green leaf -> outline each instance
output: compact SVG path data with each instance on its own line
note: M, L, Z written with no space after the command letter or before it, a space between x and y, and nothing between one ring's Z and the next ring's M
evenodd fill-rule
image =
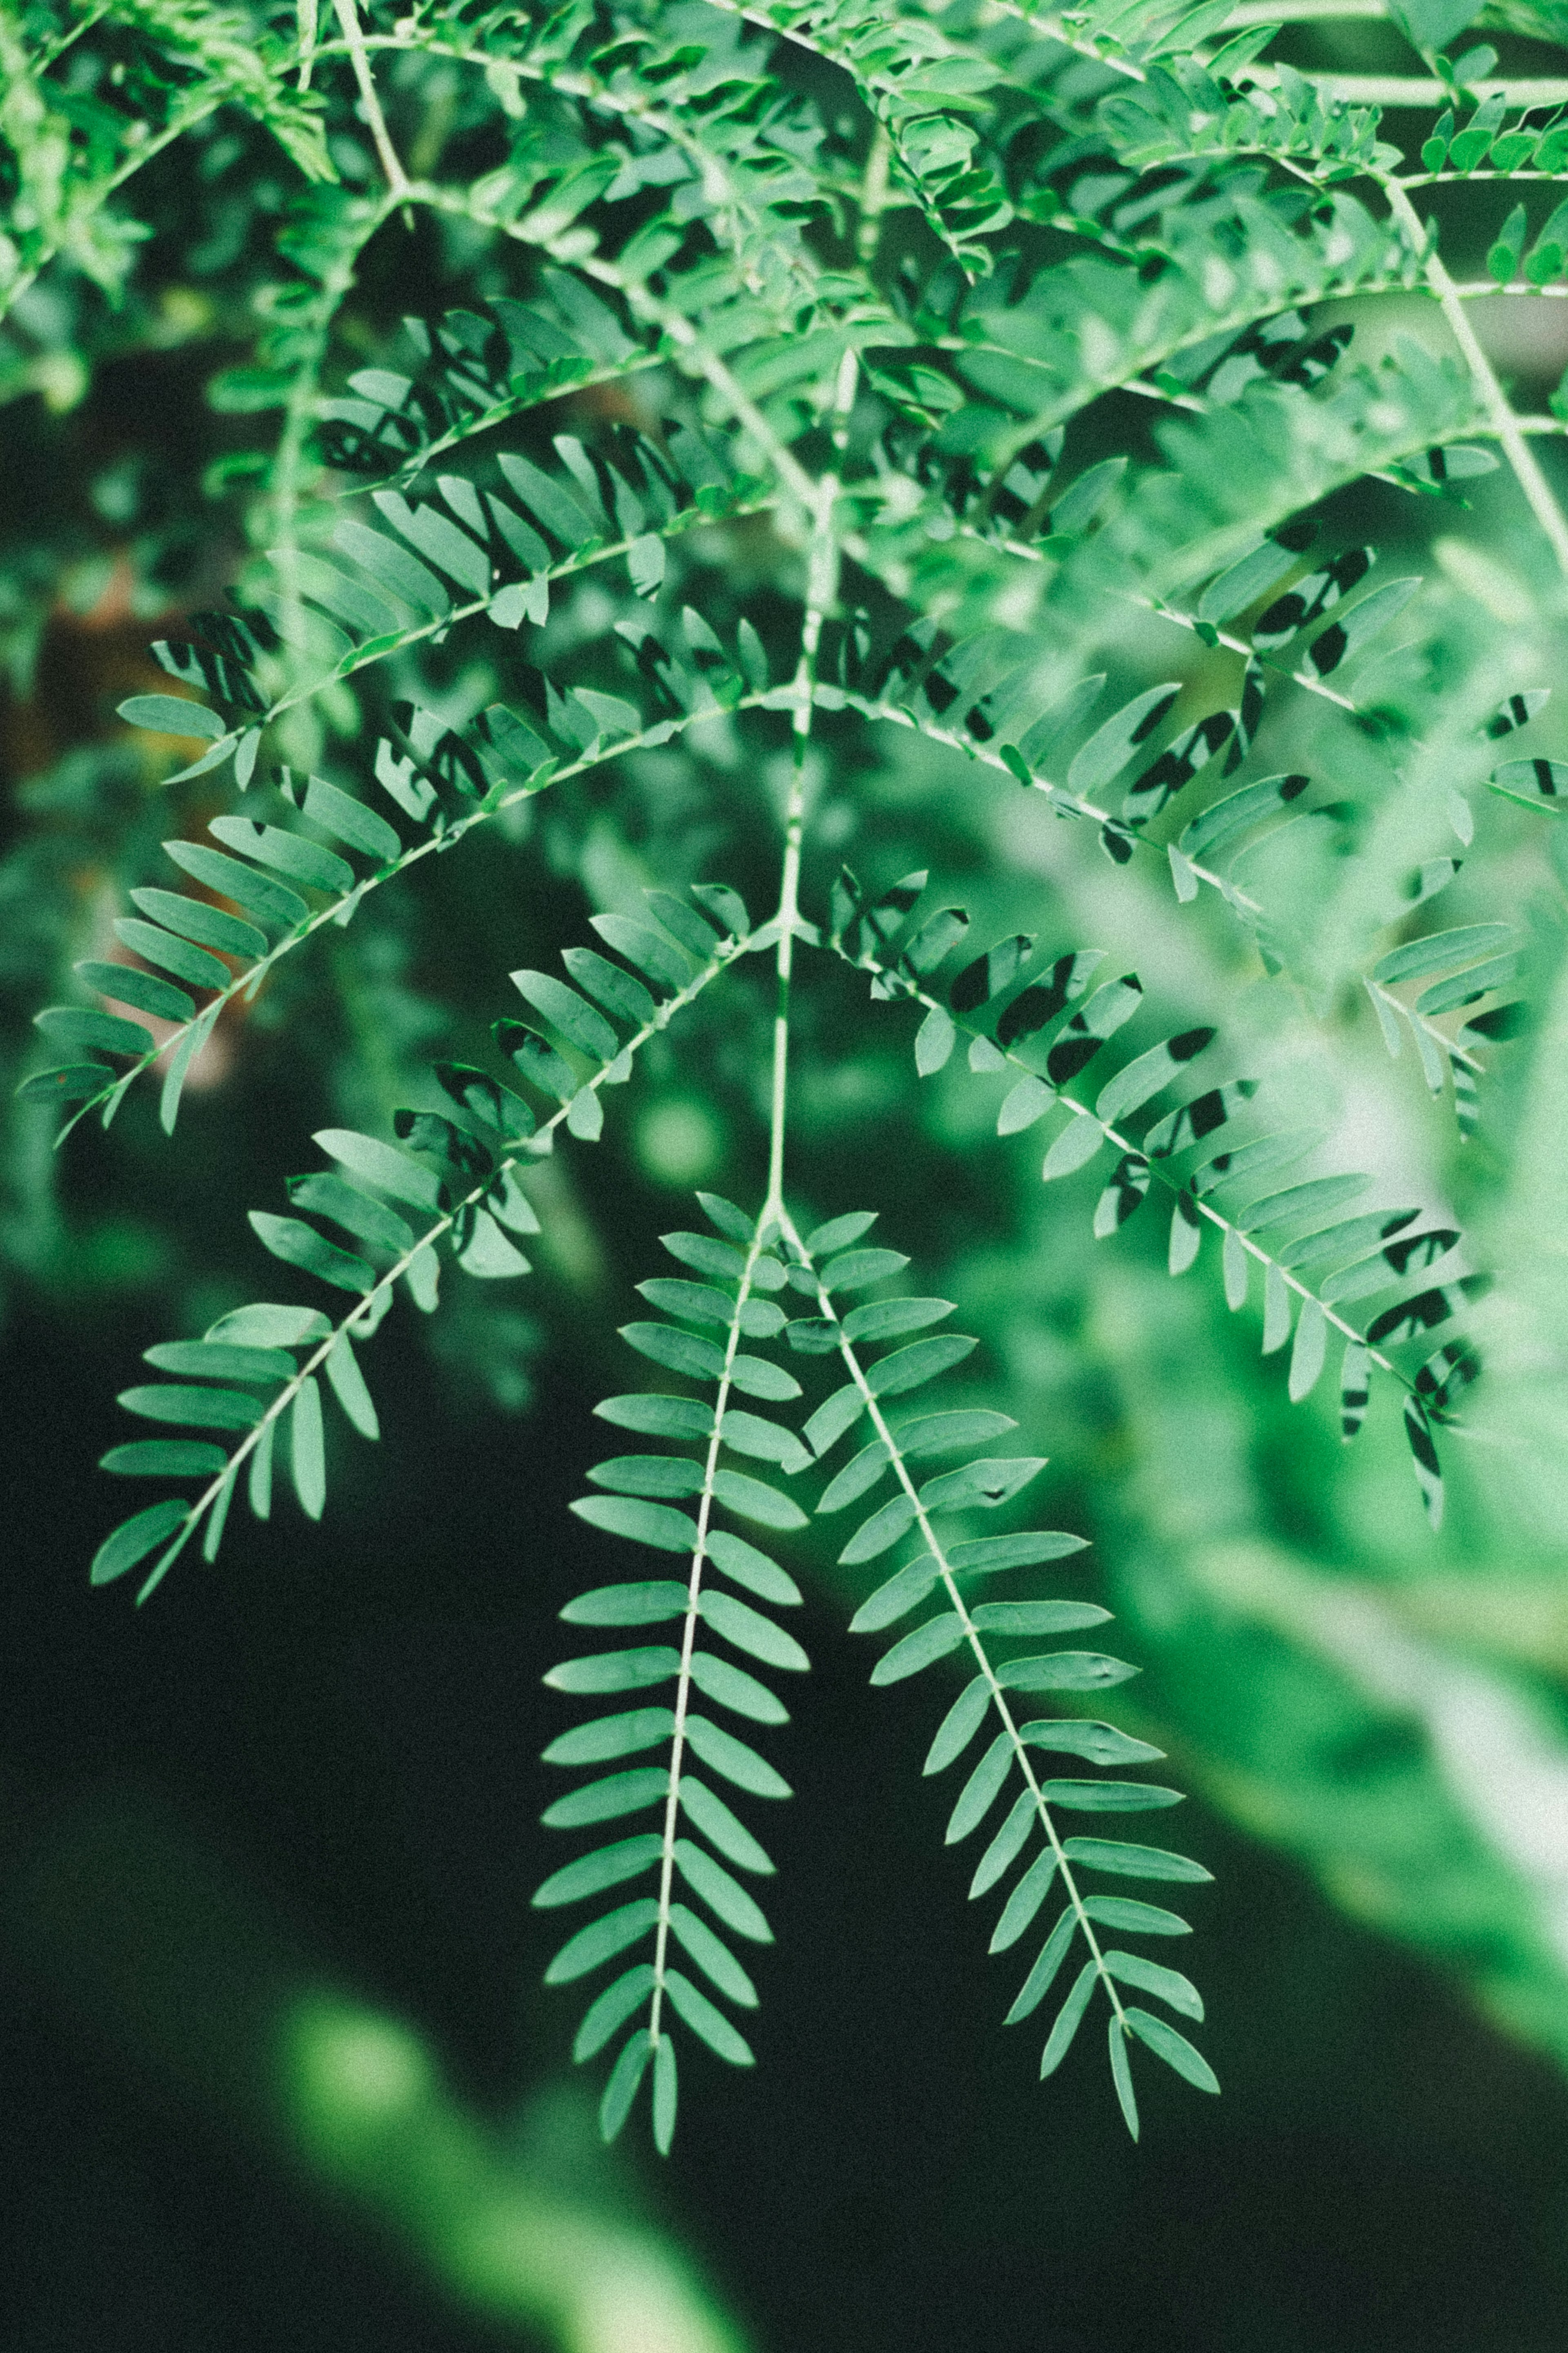
M852 1343L881 1340L922 1328L953 1313L953 1303L943 1300L906 1298L868 1303L854 1309L842 1319L844 1336Z
M668 1552L690 1553L697 1544L697 1525L690 1516L668 1505L629 1498L605 1496L578 1499L569 1506L573 1512L592 1525Z
M700 1597L700 1609L704 1621L728 1641L770 1665L782 1670L803 1672L809 1667L808 1656L793 1636L774 1625L771 1620L721 1590L708 1588Z
M696 1398L668 1398L637 1391L623 1398L607 1398L594 1409L600 1421L615 1421L622 1430L638 1430L646 1438L712 1438L712 1409Z
M91 1008L62 1008L47 1009L34 1017L35 1026L60 1047L140 1057L153 1050L153 1034L138 1024ZM47 1074L58 1081L58 1073Z
M699 1651L691 1655L691 1680L707 1697L755 1721L774 1724L788 1722L788 1712L766 1687L746 1672L713 1654Z
M662 2034L654 2052L653 2130L656 2148L661 2156L667 2156L672 2145L678 2105L678 2075L675 2044L667 2032ZM666 1978L672 1978L678 1973L668 1970Z
M946 1066L956 1042L957 1032L952 1018L942 1006L931 1006L915 1037L915 1054L917 1071L921 1078L934 1075Z
M376 1417L376 1407L360 1368L360 1362L342 1334L327 1351L327 1385L361 1438L381 1438L381 1423Z
M1063 1651L1011 1661L997 1670L997 1679L1004 1688L1025 1691L1053 1690L1100 1690L1117 1684L1141 1671L1110 1656L1086 1651Z
M115 1447L100 1459L100 1467L119 1475L170 1477L207 1476L223 1472L228 1458L217 1445L195 1440L152 1440L134 1441Z
M1035 1719L1020 1726L1019 1738L1026 1745L1048 1751L1077 1755L1094 1764L1109 1766L1157 1761L1166 1753L1150 1744L1136 1739L1106 1724L1082 1719Z
M686 1726L688 1745L698 1759L753 1796L780 1799L791 1796L791 1788L775 1769L750 1746L699 1714L689 1714Z
M994 1508L1010 1500L1045 1467L1046 1458L983 1458L925 1482L919 1491L921 1504L928 1513L953 1508Z
M1126 1811L1157 1810L1183 1802L1183 1793L1163 1786L1108 1780L1049 1779L1041 1784L1042 1794L1048 1803L1070 1810L1098 1811Z
M381 1201L331 1171L289 1179L288 1189L291 1206L327 1219L367 1246L398 1256L407 1253L414 1247L415 1234L405 1220Z
M1029 1927L1049 1891L1058 1862L1054 1848L1047 1847L1039 1853L1013 1890L994 1929L988 1949L993 1953L1009 1948Z
M889 1250L868 1249L846 1251L831 1258L819 1272L822 1287L828 1292L859 1289L888 1279L900 1272L910 1263L906 1255Z
M724 1350L712 1342L661 1323L641 1322L620 1327L619 1335L634 1350L671 1371L699 1379L718 1380L724 1372ZM749 1394L766 1393L751 1390Z
M959 1647L968 1638L963 1619L954 1611L944 1611L905 1636L878 1661L869 1679L874 1685L885 1686L924 1670Z
M972 1611L973 1623L980 1630L1004 1635L1026 1636L1070 1631L1109 1620L1110 1613L1096 1604L1056 1600L1037 1602L982 1604Z
M531 1898L535 1908L549 1908L577 1902L639 1874L658 1862L664 1850L661 1837L647 1831L624 1839L581 1858L547 1877Z
M650 1993L656 1978L650 1964L639 1963L627 1969L600 1994L585 2014L574 2042L573 2057L579 2064L595 2054Z
M159 693L132 696L117 706L117 716L128 723L157 733L188 738L200 738L215 742L222 739L228 731L218 715L205 705L182 698Z
M186 1522L190 1506L182 1499L168 1499L149 1506L121 1524L99 1547L90 1565L89 1582L95 1587L111 1582L139 1564Z
M856 1382L849 1382L834 1391L812 1415L805 1425L804 1437L820 1460L865 1410L866 1396Z
M132 901L167 931L234 956L251 960L267 953L266 935L226 911L180 894L149 887L132 891Z
M198 843L174 839L162 844L171 860L199 882L246 909L261 922L272 923L290 932L308 919L310 911L306 902L286 885L270 881L251 867Z
M353 1176L410 1206L435 1213L439 1208L439 1180L432 1170L396 1147L351 1130L331 1129L316 1132L312 1139L327 1155L349 1169Z
M1204 2004L1196 1988L1182 1974L1143 1957L1114 1950L1103 1953L1106 1969L1120 1981L1163 1999L1181 2013L1201 2023L1205 2016Z
M839 1565L854 1566L878 1556L897 1542L915 1521L917 1509L914 1500L900 1493L862 1523L838 1555Z
M1016 2023L1035 2010L1048 1992L1070 1946L1077 1923L1074 1910L1069 1906L1059 1917L1003 2023Z
M703 1491L704 1476L701 1467L684 1457L637 1455L613 1458L592 1468L587 1474L595 1483L632 1495L689 1497Z
M1528 807L1554 814L1559 813L1568 795L1568 764L1540 758L1510 762L1496 770L1489 780L1489 788L1500 795L1520 802Z
M840 1250L860 1239L877 1220L877 1211L844 1213L822 1224L806 1236L804 1247L811 1259L819 1260Z
M531 1261L515 1247L489 1211L479 1208L474 1211L472 1229L468 1240L458 1253L458 1263L468 1275L484 1280L511 1279L531 1272Z
M572 1694L590 1694L646 1687L669 1679L679 1672L679 1653L668 1645L649 1647L591 1655L565 1662L547 1672L542 1680L551 1688Z
M1042 2055L1040 2073L1042 2079L1054 2073L1067 2054L1092 1993L1098 1974L1095 1963L1091 1960L1085 1963L1053 2025Z
M558 1737L543 1751L542 1762L566 1767L598 1763L644 1749L668 1739L674 1733L674 1712L666 1708L643 1708L621 1713L579 1726Z
M198 1428L249 1430L260 1419L263 1409L255 1398L228 1389L194 1385L155 1384L134 1387L119 1394L118 1401L124 1409L149 1419Z
M928 1777L942 1770L961 1755L979 1729L988 1711L992 1693L987 1677L982 1673L973 1678L952 1704L938 1730L921 1770Z
M595 1588L572 1599L559 1614L566 1622L593 1625L629 1625L658 1622L683 1615L688 1606L688 1591L685 1586L672 1580L623 1584Z
M1089 797L1115 777L1139 747L1151 738L1175 703L1181 690L1177 683L1154 686L1122 707L1091 735L1070 765L1066 781L1068 792Z
M1054 1139L1042 1165L1042 1180L1049 1182L1073 1174L1094 1157L1106 1143L1104 1132L1090 1115L1084 1114L1073 1118L1068 1126Z
M669 1777L666 1768L642 1767L602 1778L555 1801L540 1819L544 1828L570 1829L617 1818L667 1799Z
M211 819L207 830L223 845L303 886L342 896L354 890L357 877L345 860L307 839L248 818L222 816Z
M726 1996L741 2007L757 2007L757 1994L749 1975L712 1929L686 1905L678 1903L670 1905L670 1927L680 1945Z
M1038 1815L1034 1794L1026 1788L1022 1791L977 1865L968 1894L971 1901L988 1892L1011 1866Z
M763 1944L773 1942L772 1932L759 1906L730 1873L688 1839L677 1839L673 1847L676 1866L689 1884L731 1931Z
M851 1620L848 1630L853 1633L879 1632L919 1605L935 1587L941 1573L933 1556L927 1554L906 1566L879 1588L863 1603Z
M193 1018L196 1010L193 999L184 991L137 968L121 964L89 960L78 963L73 968L86 986L117 1003L127 1004L155 1018L181 1023Z
M546 1985L564 1984L592 1970L620 1951L658 1920L658 1905L653 1897L643 1897L623 1905L578 1931L554 1957L543 1975Z
M1134 1899L1094 1894L1082 1898L1085 1913L1095 1922L1127 1932L1161 1935L1191 1935L1190 1925L1173 1912Z
M654 2051L647 2029L638 2029L623 2048L611 2073L600 2105L600 2126L602 2137L606 2143L614 2142L625 2124ZM662 2047L668 2047L667 2039Z
M289 1413L290 1468L297 1496L307 1517L320 1518L325 1503L325 1464L322 1418L319 1383L313 1377L304 1380L295 1395Z
M1220 2091L1219 2082L1208 2063L1185 2037L1164 2021L1131 2004L1124 2012L1128 2027L1136 2036L1194 2087L1215 2094Z
M706 1541L707 1555L721 1572L763 1599L784 1606L798 1605L803 1599L799 1587L784 1570L744 1539L728 1531L710 1529Z
M782 1366L742 1352L736 1355L731 1363L730 1375L731 1387L742 1393L763 1401L784 1402L798 1398L802 1393L799 1382Z
M950 1565L955 1571L993 1573L1016 1567L1030 1566L1068 1556L1088 1547L1089 1540L1062 1531L1022 1531L1008 1535L971 1540L947 1547Z
M1214 1874L1189 1858L1154 1848L1084 1836L1069 1838L1063 1845L1067 1859L1119 1874L1194 1883L1209 1882Z
M731 2065L747 2066L754 2063L753 2055L745 2041L715 2007L681 1972L670 1967L666 1972L666 1983L674 2010L716 2054Z
M838 1472L821 1494L816 1509L819 1514L831 1514L855 1502L879 1482L890 1464L893 1456L888 1441L879 1438L862 1449Z
M199 1341L159 1344L144 1352L145 1360L160 1370L217 1380L241 1381L271 1387L292 1377L296 1368L292 1357L280 1349L238 1345L207 1338Z
M715 1499L732 1511L752 1521L777 1530L791 1530L807 1525L807 1515L797 1504L770 1484L745 1474L720 1467L711 1474L711 1490Z
M776 1423L740 1409L727 1409L721 1427L723 1441L728 1446L752 1458L772 1461L790 1474L811 1466L813 1457L791 1430Z
M611 1062L620 1051L620 1039L606 1021L579 993L547 974L522 968L509 976L526 999L557 1029L569 1043L598 1064Z
M363 803L320 776L310 776L302 807L305 818L382 867L395 863L402 855L402 841L392 826Z
M328 1338L332 1329L326 1316L317 1310L259 1302L231 1312L209 1327L204 1341L263 1351L279 1351Z
M680 1805L689 1820L728 1860L743 1869L763 1875L772 1875L775 1867L763 1847L725 1803L688 1771L681 1775Z
M252 1229L271 1254L314 1275L335 1287L361 1294L370 1292L376 1281L374 1268L365 1261L339 1248L302 1221L253 1210L247 1214Z
M1121 2020L1112 2014L1108 2022L1110 2061L1113 2081L1124 2122L1131 2138L1136 2142L1140 2137L1140 2124L1127 2048L1126 2031Z
M1010 1736L1000 1732L973 1770L950 1819L944 1841L950 1845L960 1841L979 1825L1005 1781L1014 1753Z

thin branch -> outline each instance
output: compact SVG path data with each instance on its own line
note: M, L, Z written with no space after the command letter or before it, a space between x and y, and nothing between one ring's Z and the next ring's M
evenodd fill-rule
M816 1278L818 1314L836 1327L839 1353L914 1514L915 1523L937 1567L951 1608L960 1620L967 1642L1013 1750L1015 1759L1030 1793L1065 1890L1118 2021L1125 2027L1121 2003L1076 1883L1069 1862L1007 1699L955 1578L956 1575L924 1506L897 1440L840 1322L831 1299L787 1212L782 1220L784 1231Z
M690 1693L691 1665L700 1615L703 1569L725 1410L731 1385L733 1365L742 1335L742 1321L768 1222L765 1209L753 1232L740 1281L717 1389L713 1428L709 1444L691 1557L671 1736L669 1782L665 1811L648 2031L650 2047L657 2049L665 1992L675 1851L680 1808L680 1774Z
M782 1216L790 1003L794 941L798 923L798 891L805 815L805 763L814 713L816 661L823 622L837 594L838 545L835 529L835 506L840 486L837 471L829 470L817 486L800 653L794 690L791 785L784 817L784 851L777 911L776 996L772 1077L768 1188L760 1223ZM843 458L858 375L855 353L847 349L838 372L831 423L836 459Z
M1553 551L1562 572L1568 579L1568 522L1523 434L1509 400L1477 337L1454 283L1435 246L1427 252L1423 265L1428 282L1437 298L1505 453L1528 501ZM1382 184L1394 214L1419 250L1426 239L1426 229L1399 181L1388 178ZM1568 99L1568 83L1563 84L1563 96Z
M394 196L401 200L407 195L410 184L392 142L372 73L357 9L357 0L334 0L335 9L361 93L364 114L388 186Z

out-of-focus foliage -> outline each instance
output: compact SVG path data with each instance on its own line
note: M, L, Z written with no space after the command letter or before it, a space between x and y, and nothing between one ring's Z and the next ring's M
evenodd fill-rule
M143 1592L219 1555L230 1511L351 1511L374 1472L379 1334L417 1324L456 1412L525 1414L554 1363L616 1389L602 1412L668 1449L599 1463L581 1519L679 1561L569 1605L576 1624L675 1629L553 1668L554 1689L616 1702L554 1737L552 1760L615 1767L552 1804L551 1822L595 1833L540 1890L544 1905L606 1898L549 1966L557 1979L626 1957L587 2011L580 2058L624 2032L602 2114L614 2132L648 2074L658 2145L675 2128L674 2021L733 2065L752 2050L675 1954L742 2010L758 1991L728 1942L773 1933L731 1866L766 1874L767 1852L690 1761L752 1798L785 1792L769 1759L694 1704L783 1722L754 1667L800 1669L801 1645L763 1609L815 1588L895 1636L872 1681L966 1662L927 1770L968 1758L948 1841L989 1830L971 1893L1003 1895L993 1951L1022 1938L1058 1878L1065 1904L1008 2015L1032 2013L1082 1937L1040 2060L1050 2073L1100 1992L1121 2111L1136 2136L1133 2042L1208 2090L1190 1980L1109 1935L1181 1935L1184 1918L1110 1884L1207 1877L1167 1848L1071 1832L1058 1815L1165 1808L1175 1788L1036 1768L1039 1749L1098 1768L1173 1754L1183 1781L1311 1868L1334 1901L1445 1964L1515 2033L1568 2052L1563 1333L1564 738L1553 686L1568 596L1560 392L1533 406L1568 289L1568 84L1545 78L1555 19L1509 5L1468 49L1455 8L1395 11L1348 66L1315 18L1215 6L739 8L609 0L545 11L0 5L0 375L9 447L0 614L15 798L0 878L0 944L12 1075L0 1202L5 1281L72 1315L112 1294L171 1331L121 1397L137 1426L102 1467L152 1483L92 1565ZM1089 1712L1120 1660L1016 1645L1098 1621L1109 1603L1143 1673L1113 1727ZM635 1286L669 1204L706 1187L666 1241L686 1272ZM984 1521L1038 1476L1059 1535ZM943 1412L881 1407L944 1372ZM620 1325L657 1387L626 1393ZM1023 1722L1009 1694L1043 1692L1065 1714Z

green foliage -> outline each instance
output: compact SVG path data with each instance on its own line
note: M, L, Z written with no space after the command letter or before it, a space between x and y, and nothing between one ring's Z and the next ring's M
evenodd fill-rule
M1229 5L902 10L569 0L558 9L122 5L80 14L0 4L0 387L65 417L115 361L190 347L206 402L164 503L111 470L89 485L97 513L138 526L124 557L149 638L114 744L47 776L3 881L37 923L8 987L57 1058L18 1072L16 1164L51 1105L116 1128L105 1153L159 1155L136 1082L157 1073L163 1135L232 1040L270 1036L325 1157L248 1226L302 1299L192 1311L120 1403L158 1431L112 1447L102 1468L167 1487L104 1538L90 1575L153 1592L194 1538L215 1559L237 1488L263 1521L284 1478L312 1519L337 1482L342 1428L377 1440L374 1345L400 1293L516 1407L528 1326L439 1295L447 1261L485 1289L541 1267L554 1331L596 1322L563 1298L601 1245L624 1274L640 1185L689 1185L720 1120L740 1133L733 1202L710 1192L622 1338L664 1386L608 1397L599 1415L658 1448L599 1462L577 1521L668 1558L569 1603L569 1624L641 1633L552 1669L552 1690L596 1704L545 1755L589 1772L545 1818L592 1838L534 1900L592 1909L545 1971L552 1984L610 1969L576 2036L579 2060L611 2050L601 2120L613 2137L647 2084L656 2147L675 2132L678 2031L740 2067L756 1988L730 1940L773 1940L742 1873L773 1869L731 1799L789 1794L750 1728L786 1720L770 1680L807 1662L776 1618L812 1574L889 1642L869 1679L957 1678L925 1770L968 1763L946 1842L989 1831L969 1893L1001 1896L993 1952L1046 1928L1008 2019L1056 2003L1039 2072L1054 2073L1101 1995L1120 2113L1138 2136L1132 2043L1209 2092L1188 1978L1110 1939L1184 1935L1180 1915L1098 1883L1208 1878L1165 1848L1061 1829L1059 1817L1163 1810L1180 1791L1116 1776L1164 1752L1089 1712L1136 1670L1099 1651L1016 1648L1105 1622L1101 1602L1032 1589L1086 1535L1006 1525L1047 1458L985 1451L1020 1423L1068 1431L1058 1516L1092 1518L1109 1456L1037 1366L1099 1349L1180 1414L1207 1355L1274 1413L1230 1335L1250 1307L1299 1415L1275 1444L1324 1532L1356 1481L1385 1508L1384 1437L1398 1424L1432 1530L1444 1521L1446 1433L1486 1409L1477 1325L1562 1249L1539 1208L1564 900L1552 833L1568 786L1541 678L1559 649L1568 527L1542 458L1563 419L1517 412L1468 321L1495 288L1561 284L1567 122L1440 58L1405 147L1347 79L1267 58L1277 26L1226 31ZM57 601L90 614L108 586L45 489L16 533L4 642L25 685ZM1013 1252L974 1390L910 1402L978 1348L862 1211L808 1215L873 1179L914 1229L929 1280L984 1295L986 1248ZM1222 1741L1191 1721L1186 1604L1165 1614L1122 1565L1163 1712L1230 1803ZM1486 278L1457 284L1412 194L1475 177ZM13 1261L58 1267L49 1183L34 1172ZM1125 1565L1159 1514L1121 1495L1101 1548ZM1115 1355L1117 1284L1138 1288L1148 1362ZM1463 1538L1508 1505L1482 1468L1460 1484ZM1537 1138L1528 1212L1510 1197L1512 1128ZM1209 1286L1190 1307L1147 1306L1161 1269ZM1405 23L1426 49L1456 29L1430 9ZM1455 1112L1438 1137L1409 1067ZM814 1524L855 1510L827 1558Z

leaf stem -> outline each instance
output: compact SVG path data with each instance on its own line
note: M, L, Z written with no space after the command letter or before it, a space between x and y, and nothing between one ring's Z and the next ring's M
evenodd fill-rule
M1563 574L1568 579L1568 522L1523 433L1510 404L1472 327L1457 288L1434 244L1425 256L1423 269L1462 354L1508 460ZM1391 177L1381 182L1391 208L1418 250L1426 244L1427 232L1399 181ZM1560 86L1559 96L1568 98L1568 82Z
M679 1787L691 1683L691 1666L700 1614L703 1569L724 1416L746 1307L770 1218L765 1208L754 1229L739 1284L717 1389L713 1428L708 1449L690 1567L674 1710L668 1789L665 1811L648 2034L651 2047L658 2048L665 1991L676 1841L680 1804Z
M395 199L403 200L409 194L409 181L392 142L372 73L355 0L334 0L335 9L360 90L365 119L390 191Z
M768 1185L760 1222L782 1215L790 1005L794 942L799 921L798 892L804 828L807 753L815 707L816 670L823 621L837 593L838 545L835 529L835 507L840 486L837 470L829 470L816 486L800 654L794 688L791 783L784 816L784 848L777 911L776 992L772 1071ZM832 418L835 456L843 455L858 379L858 363L853 349L847 348L838 372Z
M917 1526L937 1565L950 1604L959 1620L1028 1790L1070 1904L1118 2021L1125 2028L1122 2008L1053 1819L1005 1694L956 1581L956 1577L892 1431L837 1316L829 1295L787 1212L781 1220L784 1233L816 1276L819 1313L837 1329L839 1353L854 1384L861 1393L869 1420L888 1451L895 1476L913 1511Z

